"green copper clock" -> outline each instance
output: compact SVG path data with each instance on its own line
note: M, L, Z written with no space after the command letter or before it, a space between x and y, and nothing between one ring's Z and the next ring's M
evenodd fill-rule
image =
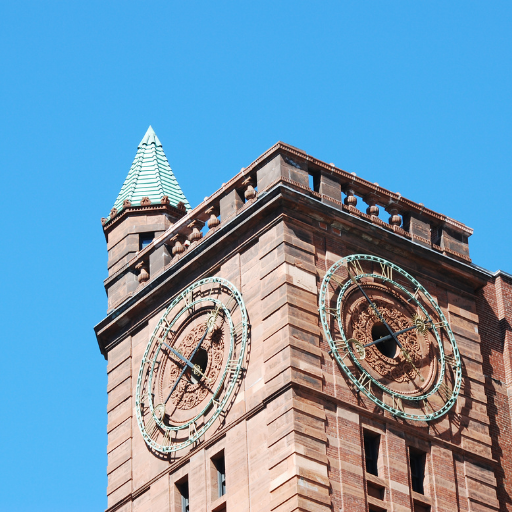
M217 277L210 277L196 282L179 294L171 303L160 318L150 338L141 361L137 382L135 407L139 429L148 446L160 453L176 452L198 441L220 416L225 413L242 374L249 327L246 309L240 293L230 281Z
M320 289L319 310L324 333L330 347L330 352L357 392L362 393L378 406L399 418L416 421L430 421L439 418L448 412L456 402L460 391L462 378L460 354L451 328L442 310L426 288L407 272L390 261L369 254L354 254L340 259L326 272Z

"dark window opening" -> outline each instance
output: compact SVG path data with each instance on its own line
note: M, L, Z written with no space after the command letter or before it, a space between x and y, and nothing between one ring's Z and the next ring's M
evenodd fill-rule
M144 234L140 234L139 241L139 250L142 250L152 242L154 238L154 233L142 233Z
M309 180L309 188L315 192L319 192L320 186L320 174L316 172L315 173L309 172L308 176Z
M426 453L411 449L409 451L409 460L410 464L411 478L412 490L423 495L424 493L425 463L426 459Z
M182 482L176 485L176 486L181 497L181 512L189 512L189 491L188 480L186 480Z
M212 460L214 466L217 473L217 481L218 497L223 497L226 493L226 479L225 464L224 451L219 456Z
M376 346L381 353L385 356L390 358L394 358L397 354L397 346L395 341L392 337L382 342L376 344ZM372 330L372 338L374 342L379 339L387 336L390 334L388 330L384 324L379 322L373 325Z
M440 245L442 233L442 228L440 227L432 227L431 230L431 243L436 245Z
M376 476L378 476L378 458L380 442L380 435L372 433L365 431L363 435L364 439L365 467L367 472Z

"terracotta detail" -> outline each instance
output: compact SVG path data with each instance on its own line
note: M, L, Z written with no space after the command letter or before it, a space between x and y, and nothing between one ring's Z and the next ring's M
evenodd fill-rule
M149 280L150 276L147 269L148 267L147 263L143 261L141 261L141 262L137 264L135 268L139 270L139 274L138 279L139 283L141 284Z
M357 198L354 194L354 190L352 189L347 189L346 194L346 196L344 200L344 204L350 207L356 207L357 203Z
M201 347L208 355L207 364L204 373L206 380L210 382L210 386L214 386L218 378L223 367L224 355L224 331L220 328L212 330L204 340ZM211 392L208 387L200 382L192 385L183 379L169 400L180 410L189 410L195 407L203 401ZM189 360L191 355L204 333L205 329L204 324L200 323L184 336L179 337L177 344L173 346ZM168 383L174 383L182 370L183 366L169 361L169 370L164 369L160 373L161 384L159 389L163 390L171 387ZM191 370L187 375L189 379L193 376Z
M197 240L200 240L203 236L202 232L200 230L204 224L197 220L193 220L187 227L192 230L192 231L188 237L188 239L191 243Z
M256 195L256 190L254 189L253 182L252 178L247 178L249 179L244 180L243 184L247 187L244 193L246 200L250 200L255 198L257 194Z
M396 226L400 227L402 223L402 219L400 215L398 213L399 209L395 206L391 206L386 209L386 210L390 215L388 223L392 226Z
M379 213L379 208L376 204L376 197L372 195L368 195L363 198L364 200L368 205L366 212L368 215L378 217Z
M173 256L178 255L183 253L186 249L180 240L178 236L177 235L174 245L172 249L172 254Z
M129 199L125 199L123 202L123 208L128 208L132 206L132 204L130 200Z
M143 197L140 202L140 205L143 206L147 206L151 205L151 201L150 201L149 197Z
M206 210L205 209L205 213L210 215L210 216L207 222L207 225L210 230L220 225L220 221L217 216L218 212L218 211L215 207L211 207Z
M412 366L397 349L398 355L394 358L387 357L374 345L367 348L365 360L378 374L393 382L409 382L414 379L416 375ZM372 342L372 327L381 323L365 299L361 298L356 306L351 318L352 336L364 344ZM389 302L375 300L374 302L385 320L395 332L410 326L410 315L408 316L401 311L390 306ZM418 335L413 330L401 335L399 340L410 355L413 362L417 367L421 366L422 354L421 345L418 340Z
M165 196L162 196L161 201L160 199L161 204L170 204L170 201L167 195L163 195Z
M220 225L220 221L217 216L213 213L210 216L210 217L207 222L207 225L209 229L212 229Z

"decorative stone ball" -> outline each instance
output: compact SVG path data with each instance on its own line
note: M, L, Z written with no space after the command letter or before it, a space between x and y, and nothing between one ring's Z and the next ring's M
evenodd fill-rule
M183 253L185 250L185 248L179 240L178 239L175 243L174 247L172 249L172 254L174 257L174 255Z
M368 207L366 212L367 212L368 215L377 216L379 215L379 207L374 204L373 204Z
M351 206L356 207L357 203L357 197L354 196L354 191L352 190L348 190L347 192L347 196L344 201L344 204L348 206Z
M220 224L220 221L215 214L212 213L210 217L207 222L207 225L209 229L212 229Z
M248 200L252 199L256 196L256 192L254 188L251 184L249 184L244 194L245 198Z

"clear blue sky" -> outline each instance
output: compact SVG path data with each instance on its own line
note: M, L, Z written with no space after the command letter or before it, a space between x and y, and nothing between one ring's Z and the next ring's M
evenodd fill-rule
M92 327L106 315L106 299L102 283L107 274L107 252L99 218L108 215L148 125L154 126L181 186L193 207L279 139L475 228L469 245L474 262L491 270L512 271L511 250L512 3L503 1L261 1L254 2L192 1L17 1L0 5L0 139L2 143L2 232L5 236L2 285L2 384L4 404L0 428L0 511L97 511L106 508L106 365L98 349Z

